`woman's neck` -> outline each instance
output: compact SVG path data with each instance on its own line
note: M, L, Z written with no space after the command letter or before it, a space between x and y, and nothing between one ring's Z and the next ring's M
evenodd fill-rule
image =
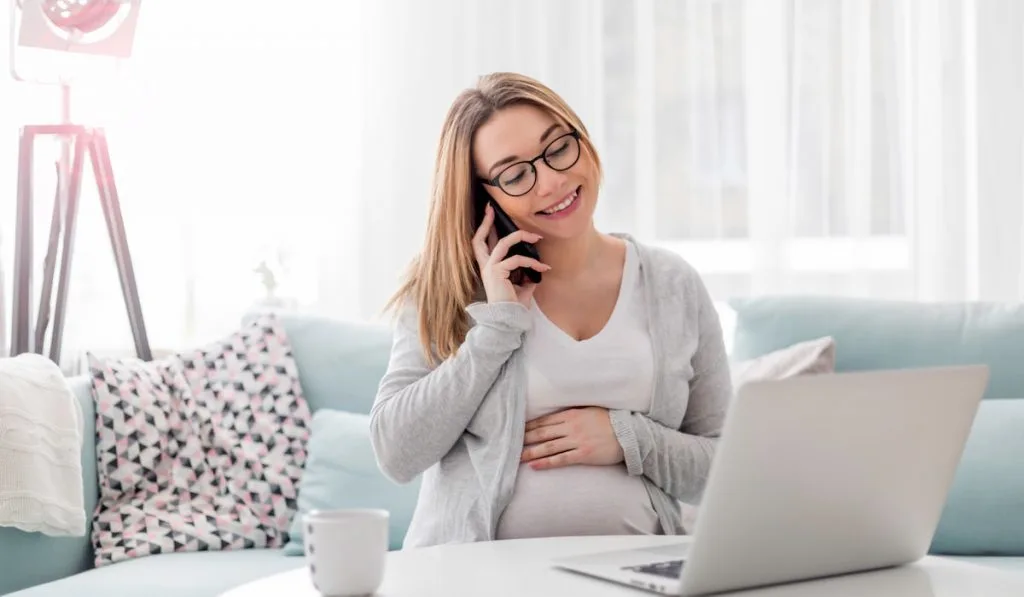
M601 234L592 227L588 232L577 237L569 239L544 239L538 242L537 247L541 257L541 261L553 268L543 275L560 280L571 280L587 272L598 260L603 251L604 240Z

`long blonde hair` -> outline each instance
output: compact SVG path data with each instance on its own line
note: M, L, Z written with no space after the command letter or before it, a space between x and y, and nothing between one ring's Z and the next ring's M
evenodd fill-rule
M516 104L530 104L550 113L554 118L579 131L582 151L592 162L598 180L602 179L600 160L583 124L577 115L559 95L538 81L520 74L499 72L479 77L476 87L465 90L456 97L445 119L437 149L428 224L423 248L411 265L404 282L387 304L386 311L413 299L417 310L419 335L427 361L433 365L455 354L468 332L470 325L465 309L472 301L484 299L477 264L471 242L476 228L473 193L475 181L472 152L474 133L497 111Z

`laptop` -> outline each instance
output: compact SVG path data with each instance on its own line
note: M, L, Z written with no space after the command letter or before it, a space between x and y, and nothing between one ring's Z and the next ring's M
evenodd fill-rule
M692 536L673 545L566 557L552 563L562 569L667 595L694 596L787 583L910 564L927 555L989 375L986 365L812 375L744 384L730 405Z

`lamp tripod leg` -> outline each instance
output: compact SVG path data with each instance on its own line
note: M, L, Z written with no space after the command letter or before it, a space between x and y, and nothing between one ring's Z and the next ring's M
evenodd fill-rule
M153 360L142 313L141 304L129 250L107 144L102 130L69 125L42 125L22 128L20 140L12 309L11 342L10 357L30 351L43 354L43 343L49 318L48 304L52 291L55 254L60 243L61 259L56 301L53 312L53 324L50 359L59 363L84 162L84 153L88 151L119 275L121 288L138 357L143 360ZM44 275L39 327L33 328L31 307L33 230L32 179L34 139L37 134L70 135L74 140L74 156L67 182L67 195L62 218L59 197L52 222ZM59 242L62 225L63 243Z
M68 226L65 222L69 200L70 188L69 184L73 175L70 158L67 154L67 147L74 148L79 136L78 134L63 136L62 141L63 145L61 158L56 167L57 179L57 187L55 192L47 250L44 261L44 267L36 326L34 330L34 351L41 354L44 350L46 330L49 325L54 273L56 266L57 256L61 243L60 235L62 228ZM63 262L67 255L65 251L61 267L61 277L65 275L66 267ZM66 234L64 243L69 241Z
M23 128L20 135L18 181L12 302L11 343L10 357L32 350L30 333L31 321L31 311L30 302L32 282L31 270L33 245L32 240L33 217L32 208L32 173L34 133Z
M61 248L61 264L57 292L50 349L50 358L54 363L59 363L67 301L69 282L78 212L85 149L89 144L89 133L75 135L74 154L67 183L67 193L63 223L64 238ZM40 324L36 331L40 338L45 336L45 319L40 315ZM45 281L44 292L49 306L49 286L52 282L52 270L50 275ZM40 343L38 352L42 352L42 344ZM45 307L40 306L42 314Z
M129 250L108 148L105 136L101 129L95 129L92 133L90 154L95 178L98 184L101 203L116 262L124 300L135 345L137 356L144 361L153 360L141 308L141 304L133 267Z

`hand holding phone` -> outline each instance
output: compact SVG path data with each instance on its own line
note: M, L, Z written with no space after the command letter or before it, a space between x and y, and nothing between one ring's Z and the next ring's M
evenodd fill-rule
M505 238L519 230L513 221L498 204L491 201L487 204L493 212L494 218L494 228L498 239ZM529 267L518 267L510 272L510 279L514 285L522 285L527 279L535 284L540 282L542 278L541 272ZM533 243L536 239L532 241L520 241L512 244L508 251L508 255L518 255L540 261L540 255Z
M539 281L541 272L547 271L551 268L528 254L531 250L536 255L536 248L531 245L541 239L540 235L517 229L503 236L497 228L497 213L500 209L488 202L485 207L482 220L473 238L473 246L488 302L516 301L527 306L532 298L534 288ZM493 229L498 239L493 248L488 246L488 240L491 235ZM514 247L529 244L529 249L520 248L514 251ZM517 281L512 278L517 270L530 273L515 274ZM509 218L502 211L501 216Z

